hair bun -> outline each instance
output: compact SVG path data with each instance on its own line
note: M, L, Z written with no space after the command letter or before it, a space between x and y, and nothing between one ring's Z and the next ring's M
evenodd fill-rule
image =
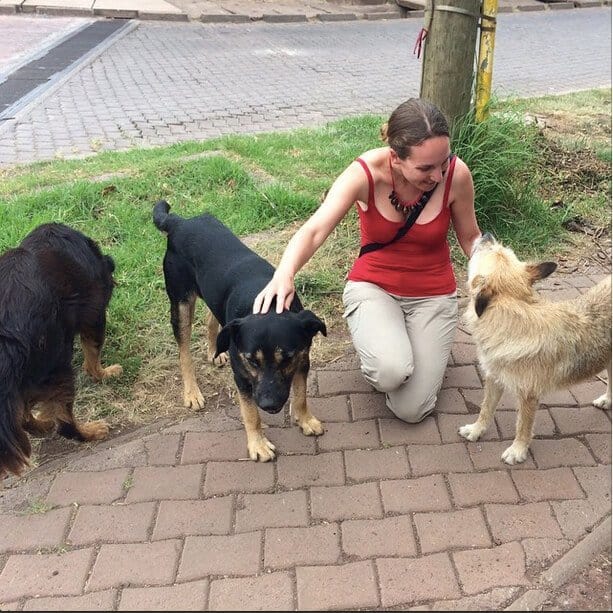
M387 142L388 140L388 123L386 122L381 126L380 131L380 137L382 141Z

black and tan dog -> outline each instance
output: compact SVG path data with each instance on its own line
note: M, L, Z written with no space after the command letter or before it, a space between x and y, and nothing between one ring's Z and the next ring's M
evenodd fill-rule
M159 201L152 210L155 227L168 235L164 264L165 285L170 302L172 328L179 348L179 357L184 387L184 405L203 408L204 401L197 384L189 345L196 297L203 299L210 311L208 326L208 358L218 364L226 361L228 352L239 397L241 413L247 437L248 452L251 459L265 462L274 458L275 447L263 434L258 408L272 414L278 413L284 406L292 389L291 412L305 435L323 434L321 422L311 414L306 401L307 378L310 366L309 354L313 337L319 332L326 336L326 325L310 311L303 308L298 298L294 298L289 311L278 314L273 309L265 315L252 315L253 300L275 272L273 266L251 250L213 215L205 214L187 220L169 212L168 202Z
M105 339L106 309L112 295L114 263L110 257L103 255L95 242L81 233L64 225L52 223L39 226L23 239L19 246L4 253L0 258L0 476L10 472L18 476L29 463L31 446L27 433L40 436L58 427L59 435L81 441L104 439L109 429L104 421L79 423L74 419L75 379L72 366L74 337L79 334L83 350L85 371L96 380L120 374L122 370L119 364L103 368L100 362L100 353Z

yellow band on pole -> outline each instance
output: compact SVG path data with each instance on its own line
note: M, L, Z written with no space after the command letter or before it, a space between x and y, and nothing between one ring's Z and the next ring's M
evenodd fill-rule
M476 117L477 122L483 121L487 116L487 107L491 96L496 22L496 18L498 7L498 0L483 0L482 5L481 28L477 69L475 105Z

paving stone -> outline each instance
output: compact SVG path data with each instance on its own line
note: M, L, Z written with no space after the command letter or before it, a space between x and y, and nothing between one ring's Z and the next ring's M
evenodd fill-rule
M588 449L579 440L566 438L558 440L542 440L536 439L532 441L530 448L538 468L543 469L568 466L590 466L596 464Z
M332 608L344 610L352 610L363 608L375 607L379 605L375 575L372 562L364 561L335 566L312 566L296 568L297 601L299 610L324 610Z
M509 474L502 471L491 471L491 472L467 474L455 473L448 474L448 478L454 502L459 506L464 507L474 506L484 503L513 503L519 501L518 493Z
M415 556L417 552L412 524L408 515L378 519L356 520L346 520L341 523L342 547L346 555L354 556L364 559L378 557L408 557Z
M451 502L442 475L432 475L426 477L409 479L382 481L380 485L383 506L385 513L405 513L446 510L451 508Z
M194 535L228 534L231 532L233 516L233 498L229 496L205 500L161 501L153 532L152 539L157 540Z
M486 470L500 470L509 467L501 458L502 453L509 447L512 441L486 442L478 442L466 444L470 457L475 469L479 471ZM513 465L512 471L535 469L535 462L529 454L527 458L523 463Z
M177 540L168 540L163 542L131 544L106 544L101 546L87 583L87 591L95 591L124 585L139 586L150 586L172 584L181 549L181 542Z
M356 481L363 481L375 479L395 479L409 477L409 466L405 446L397 446L384 449L362 450L351 450L345 451L345 468L347 478Z
M84 506L78 508L72 527L68 535L68 542L73 545L80 545L96 543L121 543L146 541L155 511L155 506L154 502L133 504Z
M109 611L113 610L116 593L116 590L106 590L79 596L68 596L40 598L31 599L26 601L23 607L23 611ZM5 610L12 610L10 607Z
M391 413L385 403L385 398L384 394L378 393L363 393L359 394L350 394L351 415L353 420L370 419L381 417L389 417Z
M517 471L513 473L512 478L522 499L531 502L538 501L583 498L583 493L571 469L567 467L545 470L535 470Z
M420 601L454 598L458 598L461 594L451 563L447 554L424 555L416 559L396 558L382 558L375 560L379 578L382 606L387 608L402 605L409 605L413 606Z
M599 512L604 514L611 511L611 464L606 466L588 467L573 467L573 471L583 489L586 493L591 505Z
M264 556L264 563L265 567L276 569L291 568L295 566L300 566L334 564L340 560L340 529L336 523L299 528L279 528L267 529L265 533Z
M145 439L144 442L147 453L148 463L149 466L162 465L174 465L177 459L181 437L177 434L159 434Z
M486 504L484 507L488 524L495 543L503 543L511 541L517 541L528 538L563 538L559 525L553 516L549 504L543 502L514 505Z
M451 354L454 365L471 365L475 363L477 358L475 345L472 343L455 343L452 345Z
M326 431L324 436L318 439L318 444L321 451L328 451L348 449L361 449L376 448L380 446L377 426L375 420L362 420L357 422L347 423L330 423L325 426Z
M521 541L526 557L526 566L529 568L536 565L543 568L549 565L570 548L572 544L570 540L564 539L538 538L529 538Z
M159 587L141 587L137 588L127 587L123 589L117 610L122 611L161 611L165 610L186 611L199 611L206 610L206 604L209 585L208 579L169 586Z
M186 432L181 459L181 464L194 464L213 460L220 461L228 460L230 461L248 458L245 430L237 430L228 432Z
M437 473L458 472L468 472L472 471L472 465L465 443L451 443L433 446L429 445L413 445L408 447L409 462L413 476L420 476Z
M10 555L0 574L0 602L6 602L23 598L54 596L76 596L81 594L84 585L94 556L94 549L85 549L60 553L25 555Z
M313 487L310 494L311 508L311 514L313 518L328 521L336 521L346 519L353 519L381 517L383 512L379 491L375 482L352 485L331 487Z
M262 555L262 535L258 532L249 532L251 533L223 536L212 536L186 537L176 581L181 582L204 578L210 575L253 575L259 573L261 566L260 562Z
M247 462L209 462L206 467L206 474L203 491L206 497L228 494L234 492L262 492L270 490L274 484L275 477L273 463Z
M606 383L598 380L592 380L577 384L571 387L570 391L576 399L580 406L590 406L593 400L601 396L606 390Z
M456 548L471 547L486 547L491 545L489 534L480 509L465 509L467 510L433 513L416 513L413 517L416 528L422 554L429 554Z
M144 501L170 499L177 500L198 498L200 494L200 487L203 471L203 465L196 465L166 467L162 466L146 467L139 467L135 468L130 486L125 501L129 503Z
M449 366L446 370L442 385L442 389L451 388L474 388L478 389L483 388L476 367L473 365L463 365L461 366Z
M456 414L454 413L464 414L468 413L468 408L464 399L464 398L458 389L455 388L441 389L437 397L436 410L436 414Z
M43 513L23 515L0 515L0 524L2 528L0 535L0 554L12 551L18 551L58 547L64 542L64 533L68 526L72 513L71 508L60 508L62 509L49 510Z
M54 480L46 497L46 502L53 505L65 506L73 504L109 504L122 498L125 493L124 485L130 472L126 469L114 469L98 472L73 472L59 473Z
M333 452L321 453L315 456L278 456L276 464L278 485L289 489L305 487L312 485L339 485L344 484L345 480L342 452Z
M611 458L612 454L611 449L611 434L586 434L585 437L586 443L598 462L604 464L611 464Z
M322 437L310 436L306 436L302 433L301 429L294 424L290 427L271 427L266 430L266 437L276 446L278 455L292 455L313 454L317 453L317 442ZM324 429L327 425L324 421ZM257 463L262 467L263 463Z
M269 611L289 611L294 609L293 578L289 572L275 572L255 577L215 579L211 583L208 610L219 611L252 611L256 610Z
M238 497L235 524L235 532L247 532L264 528L299 526L305 526L309 524L306 493L307 492L300 490L271 494L248 494Z
M328 395L337 395L341 393L347 394L361 392L372 392L373 388L364 378L359 370L352 370L348 371L319 371L317 377L319 394L323 396Z
M441 440L434 416L430 416L416 424L411 424L401 421L396 418L380 419L379 424L381 440L384 445L417 444L429 444L438 445Z
M479 594L475 596L466 597L455 600L443 600L434 602L427 610L442 611L448 610L453 611L489 611L504 610L504 606L516 596L519 592L519 588L513 587L507 587L503 588L495 588L483 594Z
M451 554L457 569L461 585L464 591L469 594L475 594L484 590L498 587L524 585L529 583L525 575L525 566L523 549L519 543L508 543L491 549L483 549L455 552Z
M345 422L350 420L350 415L349 400L347 396L342 395L326 398L309 398L308 401L311 412L325 424L329 422Z
M560 432L565 435L570 435L579 433L598 432L611 432L611 422L608 414L599 408L586 406L579 408L562 408L554 407L550 408L550 412L557 427Z
M552 502L551 505L555 516L561 528L564 537L575 540L584 536L602 519L602 515L596 510L588 500L573 500L567 501Z

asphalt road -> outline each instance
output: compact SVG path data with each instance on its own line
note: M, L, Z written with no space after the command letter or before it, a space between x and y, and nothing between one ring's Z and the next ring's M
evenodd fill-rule
M252 133L318 125L337 118L363 113L387 113L400 101L419 92L421 64L412 51L421 24L416 20L400 20L281 24L260 23L231 25L137 21L127 22L124 28L19 101L0 125L0 165L64 157L80 157L106 149L118 150L138 146L154 146L195 139L204 139L228 133ZM611 8L602 7L574 10L500 14L498 21L493 80L494 94L504 97L551 94L611 85ZM10 17L17 32L23 16Z

